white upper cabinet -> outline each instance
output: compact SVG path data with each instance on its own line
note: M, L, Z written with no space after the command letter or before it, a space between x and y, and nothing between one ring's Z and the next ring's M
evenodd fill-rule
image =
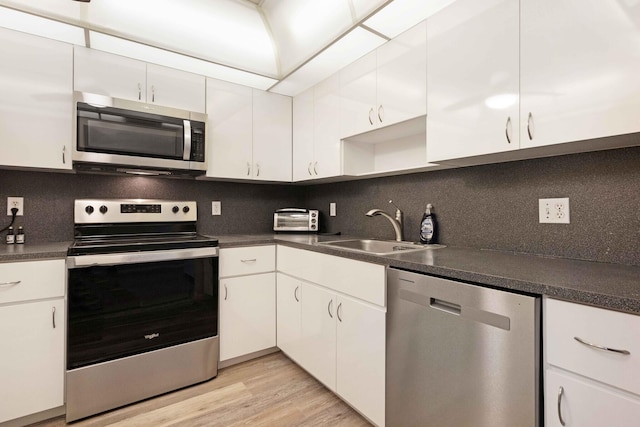
M253 89L253 176L255 180L291 182L292 177L292 101L290 97Z
M522 0L521 15L521 147L533 147L631 133L640 131L640 7L632 1L563 0Z
M348 137L426 114L426 22L422 22L374 51L357 60L340 71L341 87L341 137Z
M292 123L291 98L254 89L248 87L213 79L207 79L206 111L208 118L206 136L209 167L206 176L216 178L242 179L291 182Z
M83 47L74 46L74 90L82 92L96 93L113 97L156 104L196 112L205 112L205 77L200 75L153 64Z
M339 74L336 74L294 98L293 103L293 181L299 181L336 176L340 175L341 171L340 111L340 81Z
M5 29L0 28L0 112L0 164L5 166L53 169L71 169L72 120L73 116L72 98L73 94L72 83L72 46L64 43Z
M427 32L427 161L434 162L518 149L519 109L519 0L459 0L428 19Z

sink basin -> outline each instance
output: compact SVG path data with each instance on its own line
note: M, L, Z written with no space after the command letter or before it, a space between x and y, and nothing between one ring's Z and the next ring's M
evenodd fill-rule
M400 252L417 251L440 248L445 246L443 245L423 245L410 242L403 242L369 239L355 239L351 240L345 240L325 242L320 242L317 244L331 247L377 255L386 255L395 254Z

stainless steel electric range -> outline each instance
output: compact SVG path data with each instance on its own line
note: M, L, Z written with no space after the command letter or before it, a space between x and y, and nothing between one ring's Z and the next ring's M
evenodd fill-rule
M68 311L66 397L66 420L72 421L172 390L213 378L217 375L218 353L218 240L196 234L197 206L195 201L133 200L113 200L76 200L74 209L75 241L68 251Z

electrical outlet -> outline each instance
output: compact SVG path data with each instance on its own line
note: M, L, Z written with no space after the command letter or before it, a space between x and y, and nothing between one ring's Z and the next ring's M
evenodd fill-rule
M13 208L17 208L18 209L17 216L23 216L24 214L24 201L23 197L7 197L7 215L10 216L12 215L11 209Z
M219 201L212 201L212 214L213 216L217 216L221 215L221 202Z
M331 217L335 217L336 215L336 203L332 202L330 204L330 215Z
M569 207L569 198L554 198L550 199L539 199L539 223L556 223L569 224L570 222Z

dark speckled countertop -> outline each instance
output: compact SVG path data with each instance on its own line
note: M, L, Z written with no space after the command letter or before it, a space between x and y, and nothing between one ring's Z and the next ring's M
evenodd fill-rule
M319 245L318 242L355 238L347 236L327 236L280 234L240 235L218 236L221 248L271 244L276 243L308 250L449 278L496 288L549 296L575 302L636 314L640 314L640 267L533 255L527 254L456 247L447 247L438 249L399 253L386 256L379 256ZM70 242L16 245L0 245L0 262L7 262L49 258L64 258Z

